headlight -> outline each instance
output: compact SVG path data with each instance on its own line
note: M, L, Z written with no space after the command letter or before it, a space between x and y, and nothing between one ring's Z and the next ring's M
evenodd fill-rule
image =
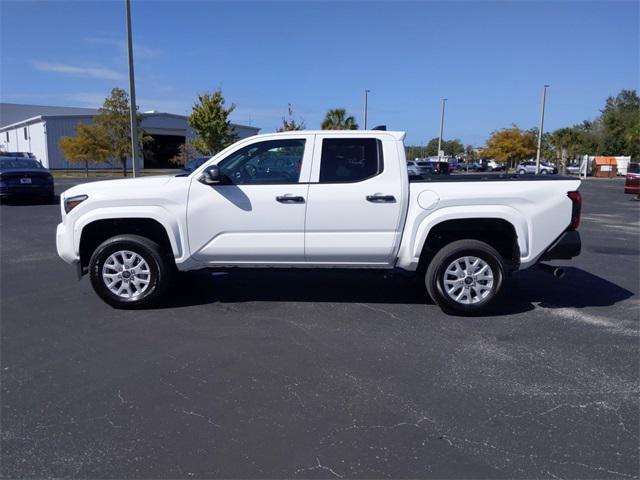
M70 197L65 199L64 204L64 208L66 213L68 213L77 206L88 198L88 196L86 195L77 195L79 196Z

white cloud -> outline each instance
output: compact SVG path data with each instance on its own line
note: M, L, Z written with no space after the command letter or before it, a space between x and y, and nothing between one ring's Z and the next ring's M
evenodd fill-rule
M127 45L125 41L108 37L104 37L88 37L83 40L89 43L114 46L118 49L120 54L126 56L128 52L127 49ZM162 51L159 49L148 47L138 42L133 42L134 59L143 58L156 58L162 55Z
M102 92L80 92L76 93L64 94L62 96L64 99L83 106L86 106L96 108L100 107L104 102L105 98L109 97L109 91L101 93Z
M37 70L58 73L77 76L95 78L109 80L122 80L125 78L123 74L115 70L103 67L84 67L64 64L35 61L32 63Z

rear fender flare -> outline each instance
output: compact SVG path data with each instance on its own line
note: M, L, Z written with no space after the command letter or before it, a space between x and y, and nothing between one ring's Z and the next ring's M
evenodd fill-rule
M515 209L511 207L498 205L492 206L483 205L481 206L466 206L448 207L442 208L424 218L415 229L411 243L412 247L411 252L412 257L417 260L420 256L429 233L433 227L445 221L452 220L476 219L485 218L492 218L504 220L510 223L513 227L516 233L518 245L521 257L527 257L529 254L529 248L530 242L529 233L530 229L524 217Z

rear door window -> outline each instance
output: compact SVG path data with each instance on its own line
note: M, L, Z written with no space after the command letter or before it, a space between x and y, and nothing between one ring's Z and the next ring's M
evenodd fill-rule
M319 183L349 183L358 182L375 176L382 172L383 166L382 141L372 138L325 138L322 142L322 146Z

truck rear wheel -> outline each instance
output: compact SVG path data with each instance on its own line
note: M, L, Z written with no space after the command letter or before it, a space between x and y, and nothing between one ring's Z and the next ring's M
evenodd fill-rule
M429 264L425 276L425 280L427 291L436 304L447 313L470 316L482 314L489 308L501 291L504 277L504 265L502 257L493 247L481 241L468 239L456 241L447 245L437 252Z
M169 281L172 270L168 260L157 243L147 238L136 235L120 235L109 239L96 248L90 260L89 268L90 280L95 291L105 302L117 308L138 308L152 305L161 297Z

